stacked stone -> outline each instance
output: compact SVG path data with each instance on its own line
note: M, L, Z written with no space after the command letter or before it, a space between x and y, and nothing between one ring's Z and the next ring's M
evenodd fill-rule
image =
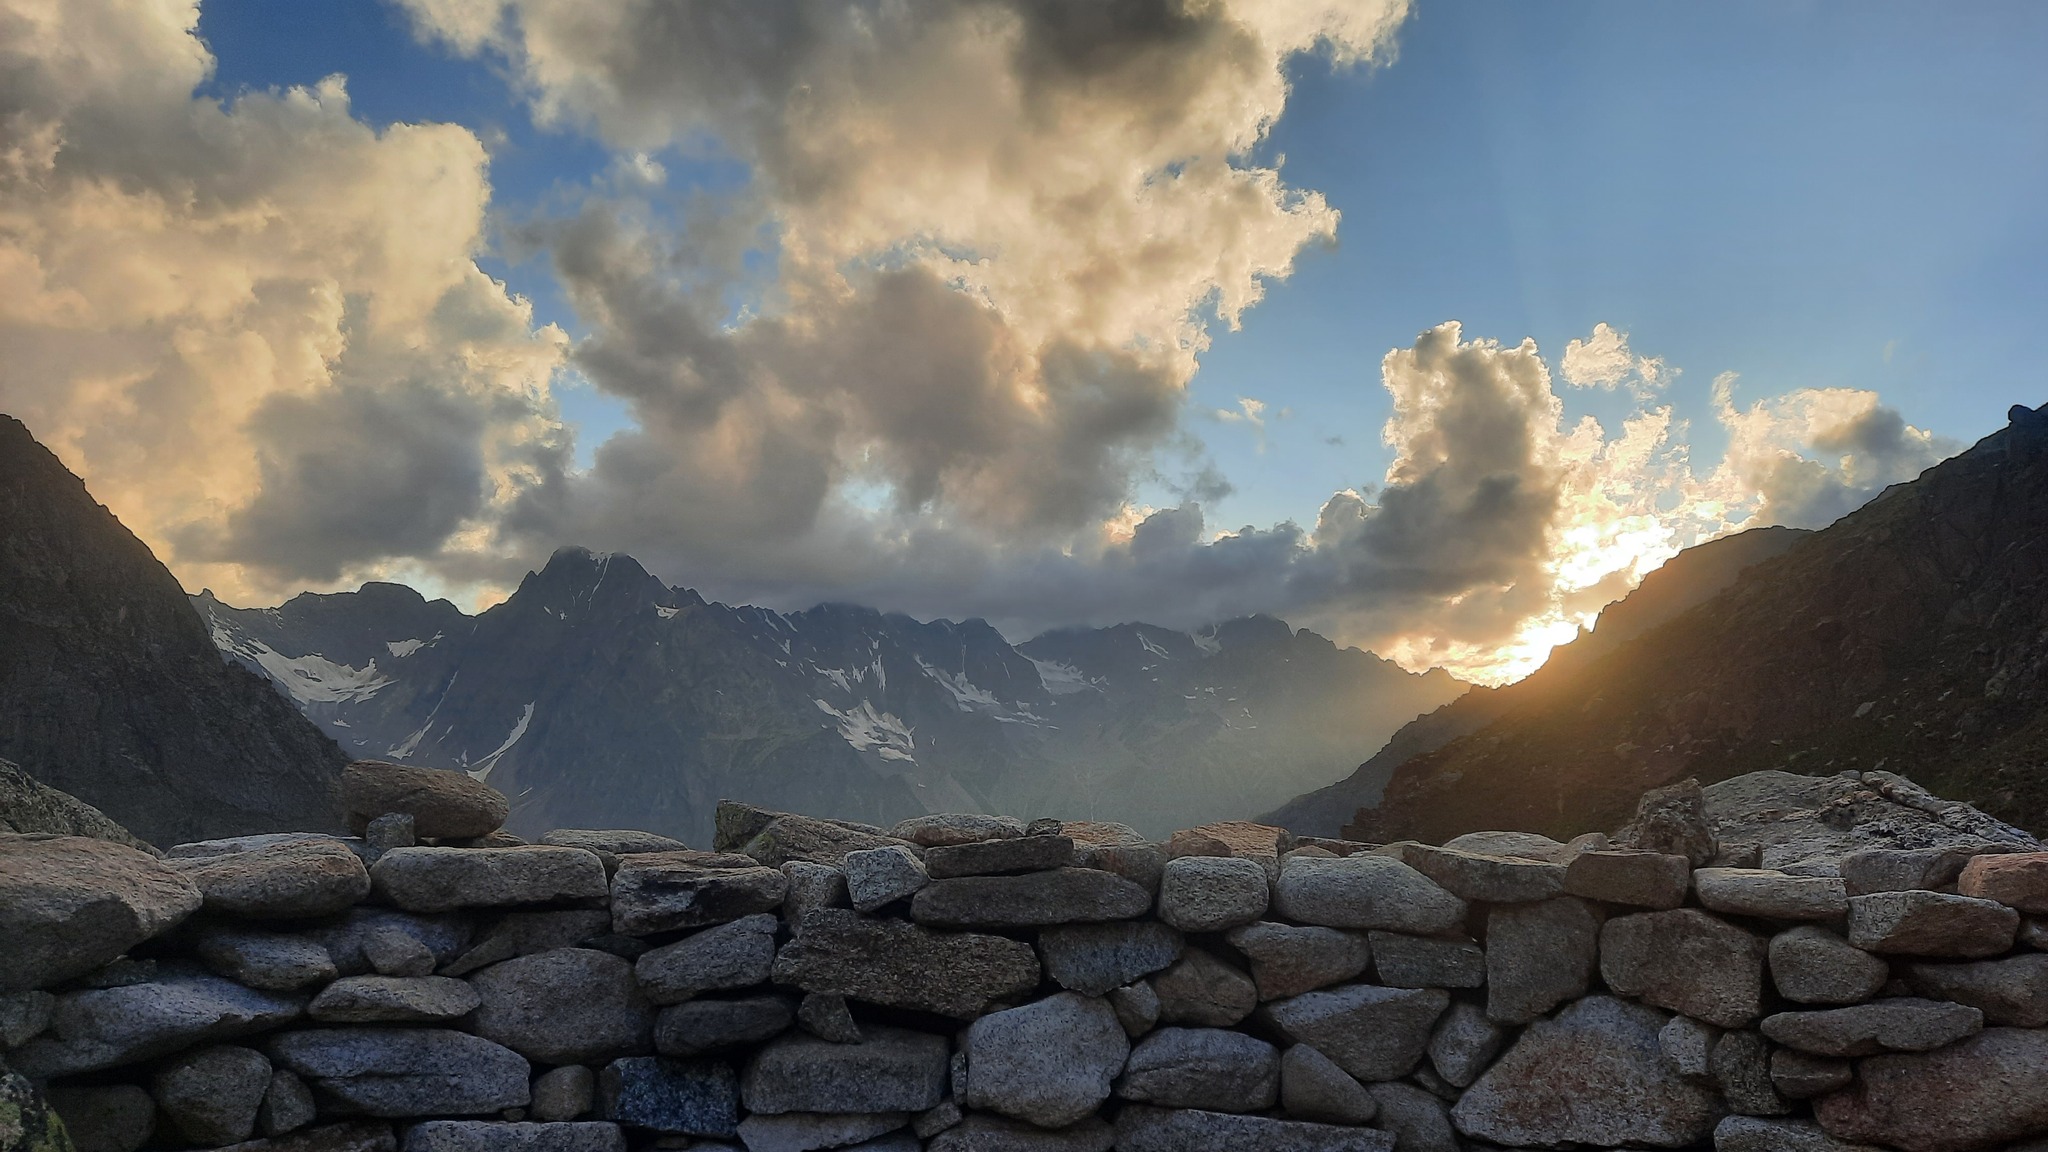
M1645 821L1626 846L1487 832L1439 846L1315 840L1240 821L1184 831L1157 845L1122 825L939 814L884 829L724 804L712 852L641 833L565 829L530 845L505 842L503 797L461 774L363 763L344 782L350 837L286 835L176 847L162 859L98 840L0 836L0 1050L0 1099L45 1097L82 1152L224 1147L243 1152L623 1152L640 1149L910 1152L1370 1152L1542 1147L1973 1152L2048 1135L2048 954L2031 915L2048 913L2048 853L1982 854L1979 846L1857 852L1823 876L1724 866L1698 823Z

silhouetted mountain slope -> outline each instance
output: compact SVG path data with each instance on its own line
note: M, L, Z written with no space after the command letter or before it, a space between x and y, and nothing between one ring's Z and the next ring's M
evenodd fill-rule
M324 827L336 820L329 793L344 761L339 749L278 696L265 681L221 657L177 580L20 422L0 415L0 756L33 766L41 782L93 805L134 833L155 843L291 828Z
M1594 629L1555 649L1538 676L1555 677L1556 669L1588 662L1705 601L1731 585L1745 568L1781 554L1810 532L1772 526L1730 535L1685 550L1645 576L1635 591L1601 611ZM1394 771L1409 760L1437 750L1494 722L1514 707L1525 693L1526 680L1500 689L1477 686L1454 701L1403 726L1382 749L1344 780L1297 798L1261 819L1303 834L1337 836L1359 808L1376 804Z
M1464 686L1441 673L1415 677L1378 658L1259 617L1188 634L1142 625L1053 633L1014 647L986 622L929 621L836 604L793 613L709 603L687 589L668 588L629 558L564 548L505 601L473 618L396 585L368 585L359 593L299 596L277 609L235 610L204 594L196 600L222 649L265 673L352 752L470 770L514 798L513 828L533 833L554 826L639 826L706 841L719 798L880 823L930 811L981 810L1125 820L1156 832L1257 810L1340 771L1410 718L1455 696Z
M1437 840L1479 828L1525 829L1558 835L1618 825L1644 789L1694 775L1708 782L1767 767L1818 773L1884 767L2036 832L2048 826L2048 520L2048 414L2017 407L2012 425L1742 574L1726 591L1600 656L1553 662L1517 686L1505 715L1477 731L1399 766L1378 808L1361 811L1355 832L1374 838L1409 836Z

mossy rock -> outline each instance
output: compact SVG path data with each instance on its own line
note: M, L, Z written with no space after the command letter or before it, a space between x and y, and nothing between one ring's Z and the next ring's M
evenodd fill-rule
M0 1070L0 1152L75 1152L75 1147L61 1120L31 1082L17 1074Z

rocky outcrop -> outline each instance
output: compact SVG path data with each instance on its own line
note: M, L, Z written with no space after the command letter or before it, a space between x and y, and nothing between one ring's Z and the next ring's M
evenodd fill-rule
M90 837L107 840L154 853L153 849L90 804L36 781L18 765L0 758L0 834L16 833Z
M2012 926L2048 898L2048 852L1857 859L1837 876L1693 865L1682 854L1485 833L1444 845L1293 847L1254 826L1189 831L1172 847L1116 841L1124 864L1151 846L1165 863L1150 886L1101 867L1054 827L944 818L897 830L932 844L782 814L733 810L731 834L754 846L841 843L832 829L891 842L773 868L749 854L692 851L615 832L517 847L404 846L320 835L169 846L163 860L94 839L0 837L0 915L12 914L0 1014L0 1055L77 1134L83 1152L226 1148L239 1152L732 1152L1075 1152L1466 1152L1487 1148L1720 1148L1724 1152L2006 1152L2048 1135L2048 957ZM1865 886L1902 876L1971 883L1976 894ZM943 885L959 886L936 918L917 901Z

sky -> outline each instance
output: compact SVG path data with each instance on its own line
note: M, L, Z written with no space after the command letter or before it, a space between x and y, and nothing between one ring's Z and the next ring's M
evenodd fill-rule
M1521 675L1679 547L1762 523L1819 527L2002 425L2009 404L2048 402L2034 346L2048 303L2048 8L2032 3L1450 3L1421 0L435 0L0 0L0 310L0 409L22 418L188 584L245 605L394 578L475 609L501 598L557 545L630 552L663 578L726 600L792 607L839 599L925 616L986 616L1009 634L1134 619L1184 627L1264 611L1402 661L1496 683Z

